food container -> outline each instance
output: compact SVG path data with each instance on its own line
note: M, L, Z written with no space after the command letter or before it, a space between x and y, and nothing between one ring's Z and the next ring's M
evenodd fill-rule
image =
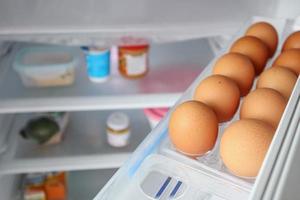
M167 113L168 109L169 108L146 108L148 109L144 109L144 112L149 122L150 126L152 129L156 127L156 126L159 122L164 116Z
M126 38L122 38L121 43L119 46L118 50L119 60L119 70L121 74L125 77L130 78L140 78L144 76L147 72L148 71L149 59L149 46L146 40L144 39L128 37L124 37Z
M55 46L35 46L23 48L17 53L13 65L14 70L18 73L24 85L28 87L48 87L69 85L74 82L75 72L75 67L77 64L76 55L71 48Z
M104 82L109 79L110 71L110 50L107 48L87 47L82 47L81 49L83 50L85 54L86 60L87 71L89 79L93 82Z
M46 178L45 174L41 173L31 173L33 174L29 174L25 175L24 182L24 186L23 199L26 200L46 200L46 193L45 193L43 185Z
M62 141L64 133L68 123L69 119L69 114L65 112L52 112L50 113L38 114L33 118L27 122L26 126L20 131L21 136L26 139L30 139L34 140L40 144L41 145L52 145L60 143Z
M38 173L34 173L25 175L23 182L23 186L24 190L23 195L24 200L66 200L67 198L67 191L66 172L60 171L60 172Z
M107 127L107 140L110 145L116 147L121 147L126 146L129 142L130 134L130 122L129 118L125 113L119 112L113 112L108 118L106 123Z

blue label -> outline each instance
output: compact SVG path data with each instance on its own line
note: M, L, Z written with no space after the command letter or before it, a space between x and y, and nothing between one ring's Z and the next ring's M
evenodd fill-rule
M110 70L110 52L108 51L105 52L97 54L90 54L86 55L86 60L88 75L91 77L97 78L101 78L109 76Z

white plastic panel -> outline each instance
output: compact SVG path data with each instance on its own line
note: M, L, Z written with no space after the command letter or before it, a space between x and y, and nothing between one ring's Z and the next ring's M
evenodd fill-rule
M35 41L43 41L47 40L52 43L83 44L107 44L113 42L126 35L145 37L157 42L166 41L172 41L180 39L186 39L211 35L215 35L232 34L246 20L254 15L273 16L276 11L277 0L272 0L255 1L249 0L238 1L234 0L221 1L217 0L193 0L189 1L173 0L167 0L163 1L157 0L125 0L121 1L115 0L89 0L85 1L79 0L54 0L50 1L44 0L37 1L33 0L22 1L22 0L0 1L0 39Z
M20 186L20 176L6 175L1 175L0 178L0 193L1 199L6 200L20 200L20 194L19 190Z
M299 169L300 163L300 159L299 155L300 151L300 102L297 110L297 116L295 116L295 135L292 144L290 145L290 149L289 154L286 159L286 163L284 167L282 172L279 176L280 180L278 184L277 189L274 195L274 200L287 199L295 199L299 198L300 173Z

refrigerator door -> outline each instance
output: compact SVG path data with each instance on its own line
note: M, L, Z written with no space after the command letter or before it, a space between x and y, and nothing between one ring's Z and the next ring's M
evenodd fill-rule
M299 173L300 160L299 158L300 146L300 79L299 77L293 93L293 96L290 100L284 114L284 120L281 120L280 124L266 157L262 169L251 194L251 199L262 199L266 200L271 199L298 199L299 195L300 171Z
M280 175L284 168L289 166L287 158L293 155L289 149L294 148L292 142L296 142L296 136L300 134L298 129L299 121L299 113L300 79L299 77L294 90L283 114L259 174L256 179L239 178L231 174L224 166L219 156L218 139L215 148L209 153L196 159L192 159L177 152L173 146L169 139L167 130L170 114L174 108L167 115L160 123L146 138L123 166L112 178L93 200L120 199L140 199L144 200L157 199L203 199L207 200L218 199L228 200L237 199L270 199L273 189L277 187L282 191L277 197L284 193L284 181L288 180L288 175L283 176L282 183L277 186ZM245 29L251 24L257 21L264 20L273 24L277 29L282 40L290 33L299 29L293 26L293 21L278 20L256 17L242 27L240 31L235 36L233 41L244 33ZM195 88L201 80L211 74L213 65L218 57L216 57L197 78L178 101L177 104L191 99ZM219 139L228 123L226 123L219 126ZM238 119L239 115L238 111L235 116L229 123ZM223 50L220 55L227 51L230 46L230 42L228 47ZM271 60L267 66L271 66L272 58ZM280 48L278 48L277 55L280 53ZM285 173L289 172L288 168Z
M299 198L300 173L299 169L300 163L300 159L299 155L300 151L300 120L299 118L300 114L298 111L298 126L296 132L295 138L291 147L291 152L288 156L287 158L286 165L282 172L281 179L278 184L278 186L276 192L274 196L274 199L295 199Z

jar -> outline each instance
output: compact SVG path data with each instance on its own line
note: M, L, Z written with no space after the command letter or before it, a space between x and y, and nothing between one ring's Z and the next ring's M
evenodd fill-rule
M110 50L107 48L87 47L82 47L83 52L84 51L86 59L87 72L90 80L93 82L103 82L107 80L110 74Z
M130 122L129 118L125 113L119 112L115 112L111 114L110 114L106 122L107 128L106 133L107 131L107 140L110 145L116 147L121 147L125 146L129 143L130 133Z
M125 77L130 78L138 78L142 77L147 73L148 69L149 57L148 53L149 49L149 45L148 44L145 40L141 39L129 38L124 38L118 48L119 64L119 70L121 74Z

